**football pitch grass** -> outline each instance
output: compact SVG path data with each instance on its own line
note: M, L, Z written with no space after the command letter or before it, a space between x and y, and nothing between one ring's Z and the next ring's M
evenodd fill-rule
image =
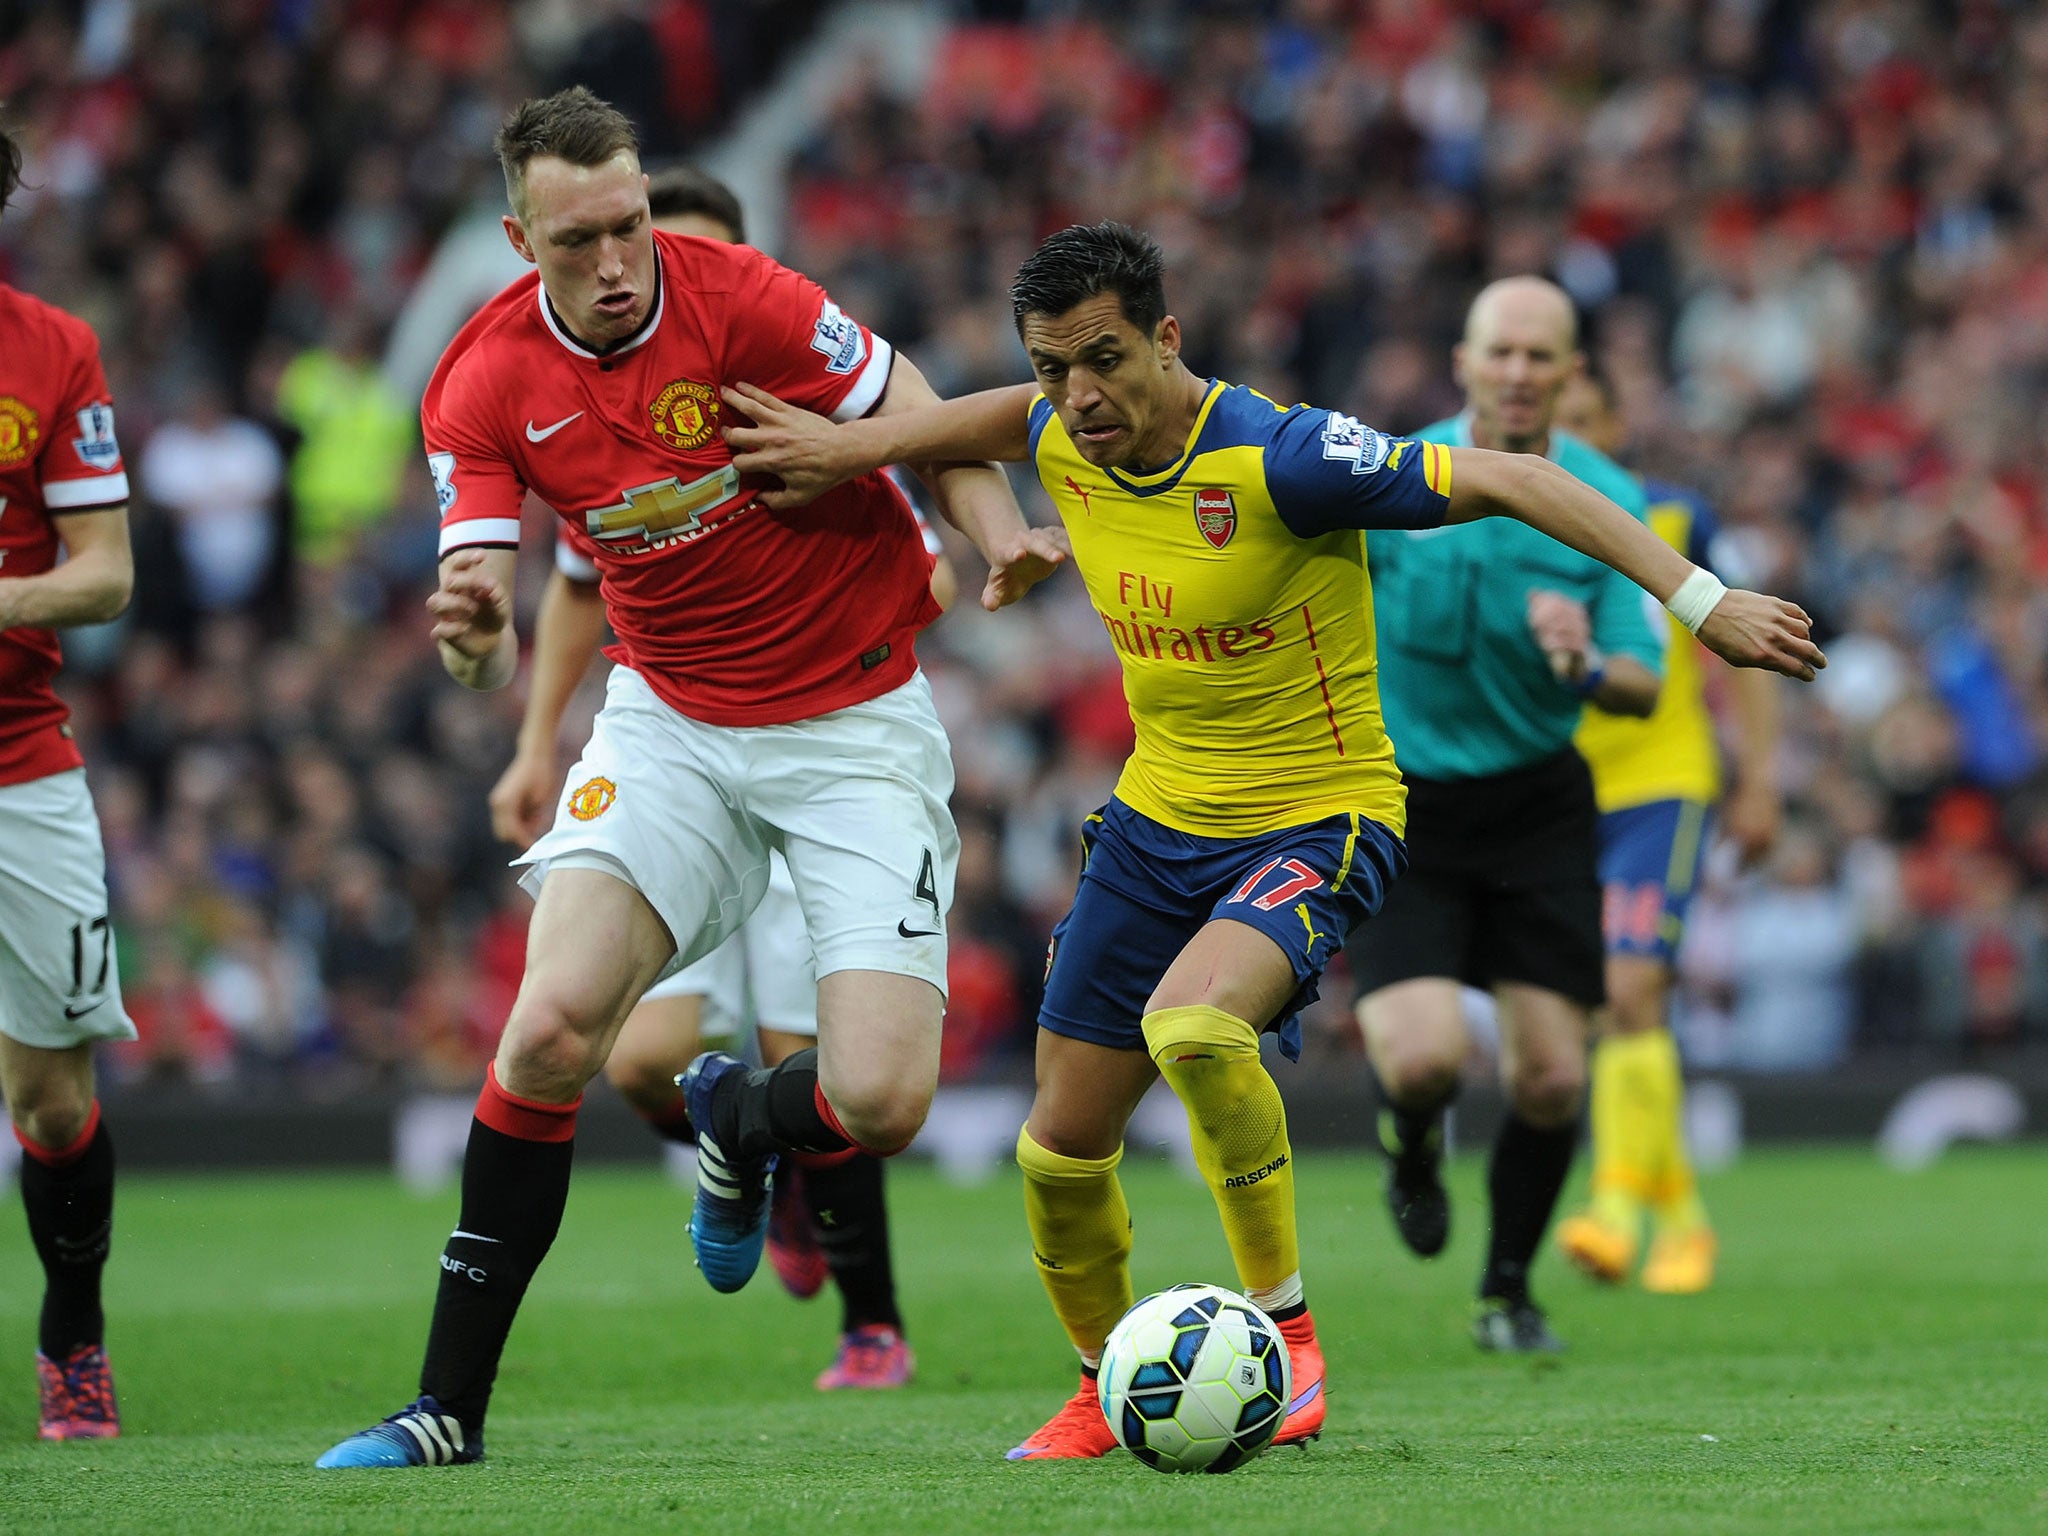
M1863 1150L1758 1153L1706 1185L1725 1240L1721 1285L1697 1299L1595 1290L1546 1254L1537 1287L1572 1350L1555 1365L1480 1357L1466 1339L1467 1307L1483 1226L1478 1162L1456 1165L1453 1250L1427 1266L1398 1250L1365 1159L1311 1153L1300 1176L1305 1268L1331 1371L1330 1424L1317 1445L1275 1452L1226 1477L1166 1478L1119 1454L1099 1463L1006 1464L1001 1456L1071 1391L1074 1371L1026 1258L1015 1172L966 1190L913 1165L892 1172L899 1271L921 1375L904 1393L824 1396L810 1387L834 1340L836 1305L792 1303L767 1269L740 1297L714 1296L688 1265L685 1193L654 1173L589 1167L577 1176L565 1228L512 1336L481 1467L362 1473L314 1471L316 1454L410 1398L452 1194L420 1199L370 1175L128 1178L122 1186L107 1303L127 1436L112 1444L35 1444L31 1358L38 1275L17 1213L0 1225L0 1532L428 1532L432 1533L650 1531L848 1536L1423 1532L1575 1533L2048 1531L2048 1149L1961 1152L1919 1175L1893 1174ZM1231 1275L1207 1193L1163 1163L1127 1162L1139 1289Z

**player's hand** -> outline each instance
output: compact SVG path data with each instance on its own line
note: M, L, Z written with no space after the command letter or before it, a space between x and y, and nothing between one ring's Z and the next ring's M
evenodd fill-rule
M1768 854L1776 842L1782 822L1782 798L1774 783L1745 781L1738 784L1723 806L1722 821L1725 830L1737 847L1741 865L1746 868L1755 866Z
M548 826L556 784L556 766L550 754L520 752L513 759L490 792L487 799L494 836L521 849L531 845Z
M1811 640L1811 619L1799 606L1768 595L1732 588L1720 600L1696 634L1701 642L1732 665L1765 669L1804 681L1812 681L1818 670L1827 665L1823 651Z
M510 594L488 571L484 552L476 548L457 551L441 564L439 589L427 599L426 606L435 619L432 637L474 661L490 655L511 622Z
M1593 646L1590 617L1585 605L1562 593L1540 589L1529 592L1527 602L1527 620L1532 634L1548 660L1554 675L1564 684L1577 684L1585 675L1587 656Z
M1071 548L1063 528L1025 527L1008 546L986 552L991 563L981 601L985 610L994 611L1018 600L1033 587L1050 576L1071 557Z
M856 477L871 467L850 461L844 452L839 429L830 419L787 403L753 385L726 386L721 393L727 406L752 420L756 425L728 427L722 434L740 473L777 477L783 487L756 493L760 503L777 510L802 506L836 486Z

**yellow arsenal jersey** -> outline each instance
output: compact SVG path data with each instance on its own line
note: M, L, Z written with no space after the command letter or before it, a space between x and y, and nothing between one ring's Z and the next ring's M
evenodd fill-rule
M1352 811L1401 833L1406 799L1380 710L1372 599L1360 529L1438 527L1448 508L1451 456L1442 446L1390 438L1350 418L1310 407L1282 408L1250 389L1212 381L1182 455L1154 472L1105 469L1087 463L1042 395L1030 407L1035 466L1070 535L1079 572L1119 660L1137 739L1115 793L1134 810L1180 832L1213 837L1252 836Z

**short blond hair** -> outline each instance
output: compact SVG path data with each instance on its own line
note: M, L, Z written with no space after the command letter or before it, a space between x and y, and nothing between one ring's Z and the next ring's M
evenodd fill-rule
M526 100L510 114L496 136L494 145L503 170L509 202L518 218L526 218L525 171L531 159L549 155L581 167L597 167L624 151L638 156L639 142L632 122L619 110L579 84L546 97Z

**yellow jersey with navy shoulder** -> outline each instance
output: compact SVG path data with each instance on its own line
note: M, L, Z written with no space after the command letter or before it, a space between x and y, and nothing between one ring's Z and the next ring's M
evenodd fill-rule
M1592 770L1599 810L1605 813L1666 800L1715 801L1721 787L1720 761L1713 721L1705 701L1704 649L1675 618L1668 618L1671 629L1663 684L1655 711L1645 719L1627 718L1587 708L1574 740ZM1717 531L1711 508L1694 492L1668 483L1645 479L1648 523L1666 542L1702 567L1712 568L1710 553Z
M1405 794L1381 716L1373 609L1361 529L1439 527L1448 513L1451 453L1441 445L1391 438L1349 417L1303 405L1285 409L1251 389L1211 380L1182 455L1164 468L1143 472L1096 467L1082 457L1051 405L1040 395L1031 404L1030 440L1039 478L1062 516L1082 579L1120 661L1137 742L1115 792L1132 809L1179 832L1210 837L1251 837L1339 814L1363 814L1399 835L1405 827Z

